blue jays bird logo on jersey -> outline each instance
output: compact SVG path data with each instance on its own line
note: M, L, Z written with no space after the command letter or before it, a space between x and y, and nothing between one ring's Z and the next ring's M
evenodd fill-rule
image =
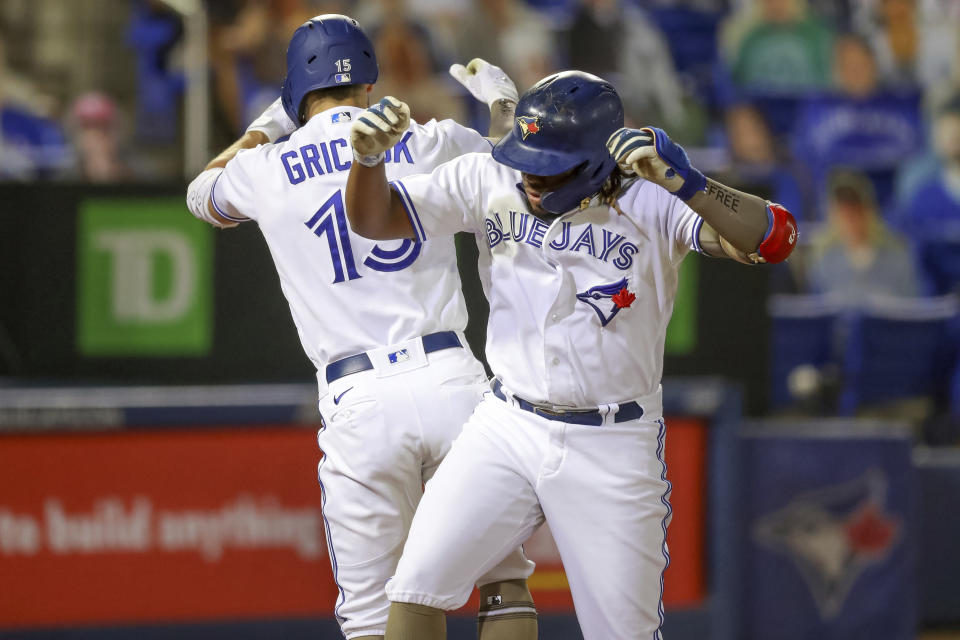
M886 511L886 478L879 470L871 470L852 481L799 495L782 508L758 519L753 528L753 537L764 546L788 555L797 567L811 591L822 617L826 620L838 614L857 579L865 569L886 559L899 540L901 528L900 519Z
M621 309L630 307L637 295L627 290L627 279L623 278L615 283L595 286L584 292L577 293L577 299L590 305L596 312L601 322L601 326L605 326L611 322Z
M520 129L522 135L522 139L525 140L530 135L538 133L540 130L540 116L521 116L516 118L516 121Z

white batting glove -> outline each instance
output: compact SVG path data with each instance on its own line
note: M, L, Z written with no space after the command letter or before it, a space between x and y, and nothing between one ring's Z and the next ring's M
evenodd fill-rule
M297 125L292 121L286 113L282 105L280 97L247 127L246 132L257 131L262 132L268 139L272 143L284 136L290 134L297 129Z
M371 167L382 162L385 151L399 142L404 132L409 128L410 112L407 104L391 96L387 96L361 113L351 125L350 140L355 160L365 166Z
M490 105L499 100L508 100L516 103L519 98L517 89L514 83L501 68L491 64L480 58L474 58L466 66L459 64L452 64L449 70L450 75L467 88L474 97L484 103Z

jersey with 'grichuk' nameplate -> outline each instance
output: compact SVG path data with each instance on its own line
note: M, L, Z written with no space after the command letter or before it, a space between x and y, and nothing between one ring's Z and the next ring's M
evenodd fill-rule
M230 161L215 184L211 200L220 215L236 221L255 219L266 239L305 352L320 372L332 361L384 345L394 344L439 331L463 331L468 319L456 267L453 238L440 238L423 243L419 240L373 241L351 232L342 196L352 159L348 130L361 109L341 106L315 115L285 141L241 151ZM448 120L412 123L397 145L386 152L386 174L391 179L424 171L465 152L490 151L490 143L475 131ZM320 375L321 392L326 383Z

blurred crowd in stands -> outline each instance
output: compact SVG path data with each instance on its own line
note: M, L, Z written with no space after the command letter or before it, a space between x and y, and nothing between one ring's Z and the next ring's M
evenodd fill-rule
M785 204L802 224L801 250L771 278L775 293L805 296L794 306L783 296L770 306L772 318L829 318L829 336L818 336L824 362L814 363L810 347L799 364L816 365L815 380L801 373L775 382L785 389L784 405L813 396L834 369L844 369L863 327L844 310L889 308L877 299L946 296L960 287L960 0L332 0L205 0L209 27L212 151L224 147L279 94L287 40L297 25L318 13L339 12L356 16L375 40L382 73L375 95L396 95L409 103L415 119L452 118L484 129L486 113L445 71L450 64L480 56L504 68L522 91L553 70L576 67L606 77L618 87L626 106L628 126L658 125L683 144L701 170ZM38 49L57 39L47 33L66 4L55 0L3 0L0 13L0 180L172 181L182 179L184 27L180 15L160 0L76 0L69 11L97 16L73 39L100 38L97 58L65 53L38 70L42 57L23 52L25 43ZM937 318L944 326L942 352L955 342L955 317L926 307L906 312L899 306L901 317ZM955 393L960 414L960 373L937 360L941 407ZM100 68L85 75L90 83L67 82L79 64ZM843 404L838 390L829 408L854 411L858 403ZM61 82L31 85L40 72Z

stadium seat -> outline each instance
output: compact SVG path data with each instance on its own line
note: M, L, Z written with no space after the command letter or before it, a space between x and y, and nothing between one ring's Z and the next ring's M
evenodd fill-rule
M799 373L805 365L813 368L807 370L816 377L809 379L810 386L819 387L823 381L824 370L836 362L836 329L842 309L842 301L830 296L815 295L773 295L768 302L768 310L771 320L770 407L775 410L782 410L799 404L807 398L791 389L790 377ZM810 394L816 392L817 388L810 388Z
M858 409L916 397L929 397L940 402L945 399L953 366L956 359L955 332L960 304L953 295L930 298L873 298L868 307L851 317L845 342L842 370L843 387L840 398L839 408L841 415L853 415Z
M941 295L957 292L960 287L960 238L945 239L941 238L934 239L922 239L917 242L917 255L921 274L930 293L934 295Z
M665 6L648 9L648 14L652 21L660 28L669 47L677 72L693 79L696 85L698 93L704 97L709 97L714 62L718 54L717 36L719 23L723 16L718 12L710 12L685 7Z

